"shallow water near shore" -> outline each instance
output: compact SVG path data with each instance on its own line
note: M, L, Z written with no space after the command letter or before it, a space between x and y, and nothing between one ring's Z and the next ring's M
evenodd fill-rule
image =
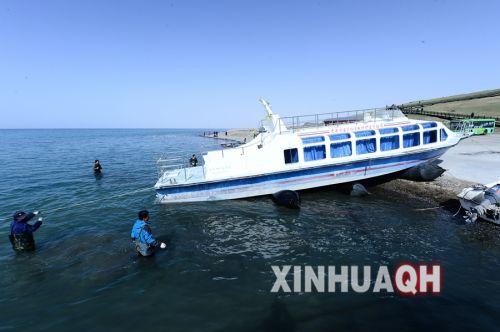
M0 130L0 203L0 267L0 330L62 330L157 329L175 331L197 330L210 331L313 331L338 329L369 330L387 328L410 330L429 328L453 329L496 330L500 321L500 227L485 223L467 225L447 211L441 209L414 211L434 206L425 201L394 194L379 188L371 188L372 196L355 198L330 190L302 193L302 210L294 211L278 207L266 198L192 204L157 205L152 187L157 179L156 161L162 153L187 159L192 154L215 148L221 142L196 136L204 130ZM440 262L443 272L443 290L441 295L409 298L387 293L271 294L270 290L275 280L271 265L388 265L392 267L404 261L416 262ZM8 241L9 224L12 213L17 209L46 211L44 224L35 235L38 248L37 252L20 255L13 252ZM150 209L154 233L168 244L168 249L149 259L138 259L131 249L129 233L138 209ZM97 180L92 173L93 159L100 159L105 173Z

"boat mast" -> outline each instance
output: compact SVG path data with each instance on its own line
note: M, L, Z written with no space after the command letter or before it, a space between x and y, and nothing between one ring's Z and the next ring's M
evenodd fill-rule
M272 118L272 117L274 114L271 109L271 105L265 100L262 98L260 98L259 101L265 108L267 113L268 118Z
M266 119L272 124L272 132L278 131L280 132L286 130L286 127L282 122L279 116L272 111L271 106L267 101L260 97L259 102L265 107L267 115Z

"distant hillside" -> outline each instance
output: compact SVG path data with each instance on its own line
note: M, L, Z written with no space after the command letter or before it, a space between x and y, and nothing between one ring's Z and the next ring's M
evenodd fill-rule
M461 101L450 102L428 106L423 108L429 111L438 112L442 112L463 114L467 114L474 113L476 117L500 117L500 96L496 96L498 97L493 97Z
M500 96L500 89L494 89L492 90L485 90L477 92L464 94L455 95L424 100L415 101L407 103L400 105L403 107L424 106L428 106L441 103L445 103L457 101L461 101L477 99Z
M489 90L467 94L438 98L407 103L399 106L405 113L412 114L432 115L436 113L442 113L447 114L446 118L459 117L468 117L473 112L475 117L483 117L500 119L500 89L496 90Z

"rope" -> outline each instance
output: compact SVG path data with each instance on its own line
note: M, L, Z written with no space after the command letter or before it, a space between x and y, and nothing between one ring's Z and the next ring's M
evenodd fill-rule
M414 209L414 211L420 211L433 210L442 208L441 206L437 206L437 207L428 208Z
M150 190L154 188L152 187L148 187L146 188L140 189L115 195L104 197L106 198L101 198L84 202L72 204L70 205L66 205L63 207L55 208L53 209L43 210L44 213L52 213L61 210L66 209L70 209L79 206L86 205L98 202L103 200L104 199L112 199L121 197L137 193L149 191ZM8 219L6 218L0 218L0 220L4 221Z
M460 205L458 210L457 211L453 216L454 217L456 217L461 210L462 208L462 206Z
M101 201L104 200L101 198L81 203L78 203L71 205L48 210L43 212L49 213L61 210L75 207L89 204ZM111 196L108 196L103 199L108 199L117 198L137 193L142 192L144 192L152 189L154 187L149 187L141 189L140 189L133 191L120 194Z

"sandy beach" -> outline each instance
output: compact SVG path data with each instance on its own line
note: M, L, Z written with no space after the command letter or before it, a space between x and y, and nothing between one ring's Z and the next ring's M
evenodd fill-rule
M442 158L443 162L441 166L446 169L448 174L458 179L471 182L476 182L485 184L498 180L500 176L500 134L497 133L492 135L478 136L473 136L462 141L455 147L449 150Z

